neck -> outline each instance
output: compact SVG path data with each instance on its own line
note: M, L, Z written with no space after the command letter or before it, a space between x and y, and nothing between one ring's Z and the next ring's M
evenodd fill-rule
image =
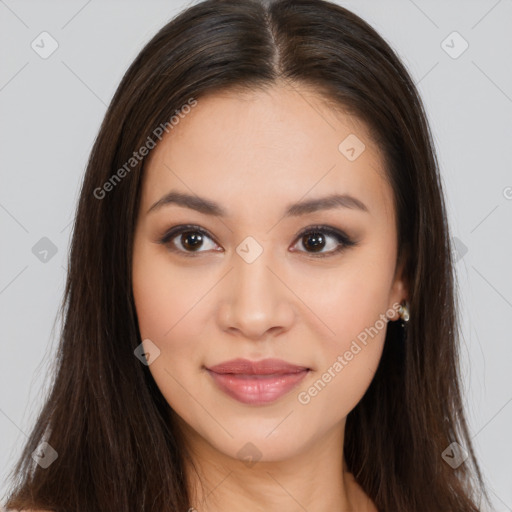
M189 430L186 436L190 450L193 464L188 463L186 470L192 512L218 512L228 510L242 510L249 512L264 510L268 512L297 509L315 512L366 510L362 505L361 491L356 489L357 485L351 474L347 472L343 454L344 423L322 435L300 452L285 460L272 460L272 457L261 453L259 460L245 461L230 457L218 450L196 433ZM247 448L248 453L252 450Z

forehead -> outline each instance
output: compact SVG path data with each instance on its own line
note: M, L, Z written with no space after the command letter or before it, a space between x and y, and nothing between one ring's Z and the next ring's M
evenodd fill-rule
M253 214L260 206L266 210L273 205L297 201L304 197L312 198L335 192L350 194L359 198L375 213L389 210L393 195L385 178L384 162L365 125L356 118L331 107L312 88L277 86L265 90L216 92L199 98L195 107L180 117L179 121L152 151L146 164L143 185L143 202L147 207L170 189L213 199L224 204L227 211L233 210L233 214L248 210L248 200L254 207Z

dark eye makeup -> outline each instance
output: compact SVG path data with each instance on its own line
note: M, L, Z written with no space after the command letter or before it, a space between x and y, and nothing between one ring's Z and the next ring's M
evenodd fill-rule
M296 236L294 246L299 242L305 247L311 247L311 251L294 250L294 252L304 252L307 256L311 256L315 258L323 258L332 256L358 244L358 242L350 237L344 232L331 226L325 225L313 225L305 228ZM202 253L210 252L201 249L206 238L217 244L214 237L206 230L198 225L187 224L185 225L178 225L170 228L157 242L167 247L169 251L188 257L197 257ZM323 250L328 243L329 236L335 240L336 246L335 248L325 252L317 252ZM217 253L220 249L212 249ZM180 248L177 243L182 246ZM179 235L181 238L177 239Z

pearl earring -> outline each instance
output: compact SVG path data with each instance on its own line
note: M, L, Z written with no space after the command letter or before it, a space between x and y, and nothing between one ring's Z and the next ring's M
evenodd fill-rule
M402 321L404 322L408 322L410 318L409 306L407 301L405 299L400 305L398 312Z

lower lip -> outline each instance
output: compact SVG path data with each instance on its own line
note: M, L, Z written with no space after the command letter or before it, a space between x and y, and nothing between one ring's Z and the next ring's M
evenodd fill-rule
M278 399L286 394L299 384L309 372L308 370L290 374L276 375L248 375L220 374L207 370L219 388L231 397L245 404L256 405L262 405L270 403Z

